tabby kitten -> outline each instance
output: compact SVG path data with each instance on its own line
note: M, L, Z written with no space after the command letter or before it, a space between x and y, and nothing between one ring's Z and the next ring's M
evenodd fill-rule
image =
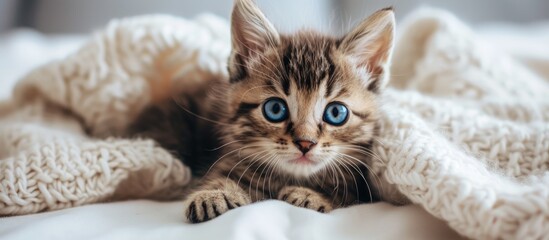
M187 163L197 172L199 163L208 163L198 186L189 194L184 202L186 219L193 223L207 221L237 207L266 199L278 199L300 207L326 212L338 207L377 200L379 196L375 176L368 174L368 167L373 162L372 146L378 133L378 97L388 79L394 32L394 14L390 8L378 11L358 25L354 30L340 38L309 31L301 31L291 35L280 35L251 0L236 0L231 19L232 51L229 61L230 82L216 81L208 83L222 90L210 95L204 90L185 95L179 103L187 111L171 112L179 106L173 103L167 107L153 108L145 114L149 122L169 114L169 121L154 126L169 132L160 134L156 129L148 129L164 147L177 150L181 158L195 160ZM194 154L199 149L213 148L218 145L222 152L209 163L202 154ZM181 130L167 130L179 124ZM206 144L211 140L219 140L218 144Z
M223 145L223 153L204 176L199 187L185 199L185 215L191 223L203 222L216 217L231 209L265 199L278 199L297 206L324 212L340 207L377 199L378 192L372 192L373 176L367 174L372 160L372 146L378 131L378 106L377 99L388 79L394 32L394 13L389 7L375 13L342 38L332 37L309 31L302 31L292 35L280 35L257 7L252 0L236 0L231 19L232 51L229 63L230 83L225 87L224 112L217 119Z

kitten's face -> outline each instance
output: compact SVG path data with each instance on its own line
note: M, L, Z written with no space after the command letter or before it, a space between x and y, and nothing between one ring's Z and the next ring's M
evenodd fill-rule
M289 36L280 36L254 6L241 6L239 11L238 0L233 15L233 53L230 64L231 88L228 95L231 104L229 126L224 128L228 141L238 141L235 145L242 159L250 163L260 164L299 177L306 177L335 165L360 165L360 159L369 154L366 145L371 145L373 137L377 134L377 94L383 86L386 78L387 63L390 56L390 46L385 46L371 38L363 39L362 31L356 30L342 39L333 38L310 32L303 32ZM359 44L374 44L370 49L362 49ZM363 28L372 30L367 23ZM389 31L391 35L393 30L391 25ZM249 4L248 0L239 3ZM389 42L392 44L392 35ZM368 58L364 59L366 53Z

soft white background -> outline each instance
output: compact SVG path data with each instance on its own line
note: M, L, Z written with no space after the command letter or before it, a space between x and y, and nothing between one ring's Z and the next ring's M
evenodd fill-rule
M290 30L306 26L339 32L353 23L361 19L378 9L389 6L395 6L397 19L400 19L419 6L428 5L449 10L468 22L474 23L497 22L501 21L523 23L549 19L549 1L543 0L530 0L526 1L506 0L410 0L403 1L391 0L256 0L269 18L279 27ZM23 25L35 28L43 32L54 33L86 33L101 26L111 18L151 13L167 13L189 18L206 11L228 18L232 5L233 0L130 0L0 0L0 31L5 30L14 25Z

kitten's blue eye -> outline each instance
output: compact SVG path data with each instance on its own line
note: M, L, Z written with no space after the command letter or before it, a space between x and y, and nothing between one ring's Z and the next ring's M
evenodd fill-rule
M271 122L278 123L276 122L281 122L287 119L288 117L288 111L286 103L282 99L278 98L271 98L266 101L263 106L263 114L266 119Z
M348 118L349 112L346 106L341 103L335 102L329 104L328 105L325 110L323 116L323 121L327 122L329 124L336 126L340 126L344 124Z

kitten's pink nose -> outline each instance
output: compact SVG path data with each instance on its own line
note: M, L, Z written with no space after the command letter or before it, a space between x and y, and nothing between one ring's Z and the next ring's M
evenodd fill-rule
M306 153L312 148L316 145L316 142L308 140L303 140L297 139L299 140L295 140L294 143L300 151L304 154Z

